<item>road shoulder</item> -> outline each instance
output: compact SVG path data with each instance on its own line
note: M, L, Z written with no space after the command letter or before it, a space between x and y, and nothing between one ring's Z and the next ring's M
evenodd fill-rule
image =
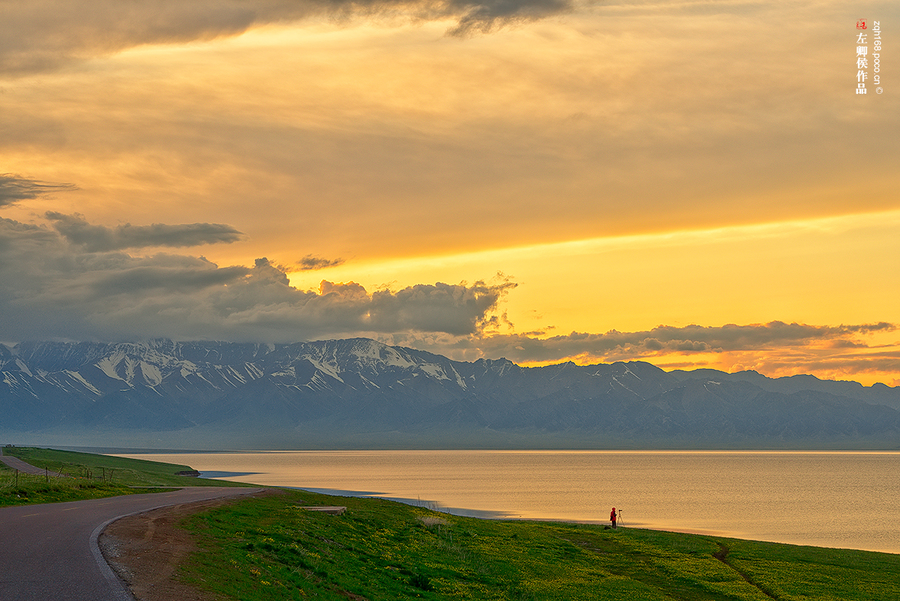
M118 519L106 527L100 535L98 541L103 556L137 601L218 601L220 597L180 582L177 577L180 565L198 548L190 533L178 526L185 517L248 497L233 497L169 506ZM278 491L265 491L252 496L274 494Z

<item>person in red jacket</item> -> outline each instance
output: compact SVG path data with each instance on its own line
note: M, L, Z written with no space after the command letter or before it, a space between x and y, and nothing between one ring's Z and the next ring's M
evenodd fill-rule
M613 507L610 515L610 519L612 527L612 528L616 528L618 526L616 525L617 519L617 513L615 508Z

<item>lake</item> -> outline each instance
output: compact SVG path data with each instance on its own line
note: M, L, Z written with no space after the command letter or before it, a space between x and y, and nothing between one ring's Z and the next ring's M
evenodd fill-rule
M900 553L900 452L511 451L475 451L464 450L392 451L308 451L130 454L124 456L186 464L211 477L355 496L366 495L397 499L461 515L606 523L612 506L622 510L620 525L710 534L766 541Z

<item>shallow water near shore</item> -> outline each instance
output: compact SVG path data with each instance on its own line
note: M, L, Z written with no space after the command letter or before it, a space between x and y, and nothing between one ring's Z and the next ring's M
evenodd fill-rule
M320 491L331 494L391 498L461 515L606 523L613 505L621 510L621 525L710 534L766 541L900 553L900 452L530 451L477 451L463 450L395 451L288 451L220 453L162 453L121 455L189 465L208 477Z

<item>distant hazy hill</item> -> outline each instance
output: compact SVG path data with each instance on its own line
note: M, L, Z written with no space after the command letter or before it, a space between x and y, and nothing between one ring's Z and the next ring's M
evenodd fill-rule
M643 361L582 366L571 363L525 369L504 359L460 363L442 356L362 339L274 345L208 342L178 343L162 339L144 344L24 343L0 350L0 442L203 448L444 447L521 448L900 448L900 388L825 381L809 376L771 379L754 372L727 373L711 370L665 372Z

